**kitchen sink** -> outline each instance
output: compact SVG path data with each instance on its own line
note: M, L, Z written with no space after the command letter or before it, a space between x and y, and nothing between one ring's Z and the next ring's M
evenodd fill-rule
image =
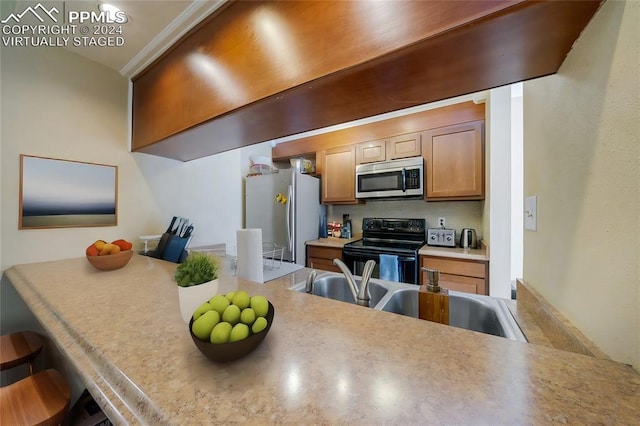
M314 282L312 294L319 296L354 304L356 303L348 283L343 274L336 274L326 275L318 276ZM370 306L373 307L388 293L388 289L378 282L370 281L369 286ZM305 292L305 283L303 282L293 287L292 290L301 292ZM354 279L359 288L361 280L357 275Z
M524 342L527 341L505 303L502 299L486 296L453 291L449 291L449 325L456 327ZM392 282L373 278L369 281L370 307L374 309L418 318L418 296L417 285ZM354 304L355 300L344 275L330 272L326 272L317 276L314 282L312 294L319 296ZM290 289L295 291L305 292L305 282L300 282ZM361 277L355 276L355 282L359 286L361 281Z
M470 330L503 337L515 340L526 342L525 338L503 300L493 297L449 291L449 325ZM418 293L416 289L404 288L394 291L389 297L382 301L376 308L385 311L418 318Z

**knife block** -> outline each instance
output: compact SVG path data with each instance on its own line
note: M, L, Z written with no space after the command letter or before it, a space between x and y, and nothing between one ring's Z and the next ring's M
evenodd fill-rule
M419 313L418 318L447 325L449 324L449 297L447 289L441 289L440 292L436 293L429 290L424 286L420 286L418 292Z

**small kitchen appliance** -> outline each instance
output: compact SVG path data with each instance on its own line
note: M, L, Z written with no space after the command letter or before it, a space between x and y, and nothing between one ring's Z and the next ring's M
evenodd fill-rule
M405 197L420 198L424 195L423 186L423 178L424 162L422 156L403 159L364 164L356 166L356 198L360 199L373 198L390 198Z
M362 224L362 239L343 245L343 260L353 274L362 275L364 266L368 260L374 260L377 264L371 277L380 278L380 255L391 255L397 257L398 269L398 281L406 283L419 284L419 258L418 251L425 243L426 219L396 219L364 218Z
M460 247L464 248L475 249L477 248L477 235L475 229L469 228L465 228L461 230L460 243Z
M427 231L427 245L431 246L452 247L456 247L456 237L454 229L436 228L429 228Z

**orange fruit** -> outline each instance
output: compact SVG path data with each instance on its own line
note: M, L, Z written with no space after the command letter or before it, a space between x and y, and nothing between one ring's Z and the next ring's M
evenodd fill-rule
M123 239L119 239L112 242L112 244L119 246L122 251L126 251L131 249L133 244Z
M99 255L99 251L95 245L90 245L92 246L87 247L86 252L87 255L91 256L95 256Z

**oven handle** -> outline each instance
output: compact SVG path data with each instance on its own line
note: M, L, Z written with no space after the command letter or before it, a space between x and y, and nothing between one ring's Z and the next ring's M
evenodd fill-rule
M415 256L409 257L398 256L398 261L403 262L412 262L416 260L416 258Z

